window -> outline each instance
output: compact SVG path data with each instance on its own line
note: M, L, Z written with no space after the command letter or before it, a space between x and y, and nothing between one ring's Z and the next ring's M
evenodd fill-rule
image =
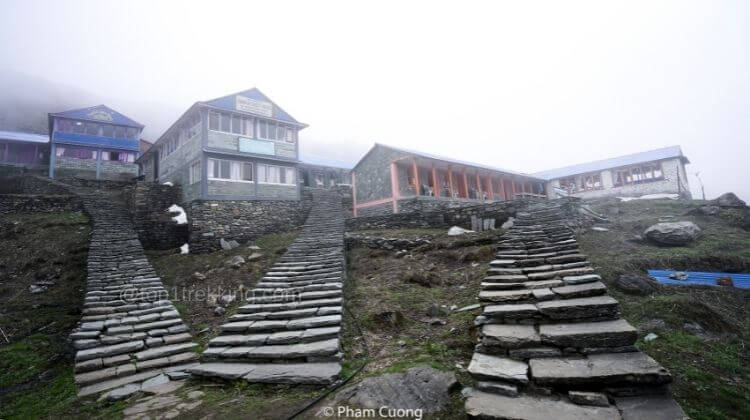
M600 174L591 174L587 175L581 175L581 190L596 190L602 188L601 178Z
M72 124L74 133L84 133L85 129L85 124L82 122L78 121L74 121Z
M125 138L126 132L126 128L121 126L115 126L114 133L114 137L117 138Z
M126 138L131 139L136 139L138 134L138 130L136 128L132 127L127 127L126 130Z
M230 124L231 124L230 120L230 116L227 114L222 114L224 113L220 114L220 131L226 132L230 132Z
M253 182L253 168L252 163L217 159L208 159L208 169L209 179L214 179L238 181Z
M231 122L232 128L231 126L232 133L237 134L243 134L243 125L244 125L241 117L234 114L231 118Z
M55 155L58 157L65 157L81 159L97 159L97 152L96 150L80 147L72 147L68 146L62 147L57 146Z
M102 161L117 161L125 163L133 163L135 160L135 153L129 152L102 151Z
M219 124L220 114L216 112L211 111L210 113L209 111L209 129L217 131L219 130Z
M102 136L106 137L110 137L110 138L114 136L114 126L108 124L104 124L101 126L102 130Z
M61 132L65 132L69 133L73 132L73 121L65 119L58 119L57 122L57 130Z
M258 181L264 183L295 185L295 173L294 168L282 167L263 164L258 164Z
M566 178L560 179L560 188L563 189L573 192L577 191L577 188L576 181L575 177L570 177Z
M189 183L192 184L199 182L201 179L201 161L197 160L190 165L189 170Z
M614 179L614 186L616 187L631 184L658 181L664 179L662 167L660 163L653 163L649 164L640 165L618 170L615 172Z

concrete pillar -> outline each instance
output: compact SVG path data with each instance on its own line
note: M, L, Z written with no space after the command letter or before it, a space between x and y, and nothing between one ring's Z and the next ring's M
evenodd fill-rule
M96 174L96 178L97 180L100 179L100 170L102 153L102 149L98 149L97 152Z
M482 199L483 198L483 194L482 189L481 182L478 170L475 175L477 190L477 197L478 199Z
M391 162L391 182L392 194L393 214L398 213L398 206L397 201L400 196L400 190L398 172L398 167L396 162Z
M515 177L511 177L510 182L511 180L511 191L512 199L515 199L516 191L515 184L516 186Z
M494 200L494 181L492 177L490 176L487 178L489 190L489 198L490 200Z
M468 185L467 177L465 171L466 170L462 170L463 185L464 191L464 198L468 199L469 198Z
M51 142L50 147L50 154L49 173L49 177L54 180L54 170L56 159L56 144ZM6 155L7 153L7 143L6 145Z

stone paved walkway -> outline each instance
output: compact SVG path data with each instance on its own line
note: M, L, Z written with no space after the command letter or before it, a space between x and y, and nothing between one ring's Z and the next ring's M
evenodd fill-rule
M567 227L559 208L548 202L529 205L525 212L519 212L514 225L498 242L496 259L491 262L487 277L483 280L479 297L484 311L474 322L481 327L480 340L468 369L477 381L476 388L467 389L466 411L470 418L493 419L617 419L621 418L664 419L687 418L668 392L671 374L654 360L634 347L637 336L636 329L620 317L618 301L607 295L607 289L579 249L573 231Z
M190 370L192 374L230 379L242 378L250 382L279 383L328 384L338 379L341 368L341 354L339 339L342 319L343 287L345 268L343 248L344 215L339 194L326 190L313 190L313 207L298 237L255 287L245 305L223 325L221 335L211 340L202 357L202 364Z
M76 351L75 362L75 380L79 388L79 397L96 394L129 384L138 384L167 372L172 374L194 366L198 355L194 352L196 345L177 311L168 298L162 283L144 254L127 210L107 193L79 188L72 190L82 197L85 210L91 217L93 228L88 257L87 284L82 320L71 336Z

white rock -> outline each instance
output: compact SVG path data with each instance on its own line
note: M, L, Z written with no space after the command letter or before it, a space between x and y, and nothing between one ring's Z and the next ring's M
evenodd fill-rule
M649 333L644 337L644 341L649 342L655 340L659 336L654 333Z
M475 233L474 231L470 230L464 229L458 226L453 226L448 230L447 234L450 236L456 236L468 233Z
M189 254L189 244L185 243L180 248L180 253L183 254Z

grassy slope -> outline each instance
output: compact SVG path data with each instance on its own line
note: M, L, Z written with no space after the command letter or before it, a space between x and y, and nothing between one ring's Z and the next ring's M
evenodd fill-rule
M76 401L76 388L73 380L72 357L67 346L67 336L80 318L80 309L83 293L89 230L87 217L80 213L33 213L4 215L0 224L0 304L0 326L10 342L0 335L0 418L11 419L46 418L72 412L81 417L92 417L94 413L105 416L116 406L107 408L95 403L83 405ZM53 280L56 284L41 294L30 294L29 285L45 280Z
M750 233L731 226L731 214L718 217L702 216L683 216L695 203L664 200L650 200L624 203L606 202L595 205L594 209L606 214L612 221L609 232L586 232L580 239L581 247L610 286L610 293L620 301L624 317L637 327L657 318L665 321L666 329L646 329L643 333L654 332L660 337L647 343L639 339L639 347L670 369L675 379L673 390L677 399L689 415L696 419L733 419L750 418L750 357L746 348L750 342L750 295L747 291L676 286L663 288L659 293L648 296L634 296L621 293L611 284L621 274L645 273L647 268L664 268L715 271L750 271ZM702 227L701 239L685 247L659 247L627 240L657 221L664 220L690 220ZM684 327L687 322L697 323L707 331L696 336Z

